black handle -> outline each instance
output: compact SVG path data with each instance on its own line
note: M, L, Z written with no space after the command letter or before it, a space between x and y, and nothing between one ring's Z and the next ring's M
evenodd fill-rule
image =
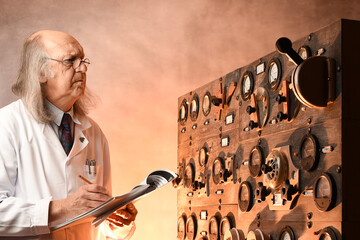
M300 65L303 61L303 60L299 55L292 47L292 43L288 38L282 37L283 38L279 38L276 43L276 47L277 51L283 54L286 54L295 64Z

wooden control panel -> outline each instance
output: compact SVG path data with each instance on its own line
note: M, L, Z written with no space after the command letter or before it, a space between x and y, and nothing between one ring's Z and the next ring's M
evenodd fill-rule
M280 38L276 43L277 50L223 76L180 97L178 101L178 148L177 169L179 177L173 182L177 190L177 239L183 240L208 239L240 239L255 240L278 239L286 240L303 239L349 239L357 236L360 215L358 185L360 161L358 142L360 131L360 109L359 105L360 87L358 60L360 56L360 22L349 20L342 20L293 42L286 38Z

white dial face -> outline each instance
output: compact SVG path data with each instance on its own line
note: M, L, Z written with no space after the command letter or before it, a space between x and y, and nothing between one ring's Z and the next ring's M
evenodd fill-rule
M186 110L185 112L185 107L183 104L181 107L181 112L180 116L181 120L184 120L185 118Z
M204 112L207 112L209 110L210 104L210 100L208 96L209 95L205 95L203 101L203 106L202 104Z
M249 76L247 75L244 80L243 89L244 93L247 94L250 92L251 86L251 80Z
M191 112L197 112L197 103L195 99L193 100L192 101L192 107Z
M269 80L271 84L277 81L278 79L278 67L276 63L273 63L270 67L270 75Z
M290 234L286 232L286 233L283 234L281 239L284 240L292 240Z

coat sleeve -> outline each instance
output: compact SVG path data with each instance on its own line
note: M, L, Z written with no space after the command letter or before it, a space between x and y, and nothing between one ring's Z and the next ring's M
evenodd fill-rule
M18 167L19 149L17 138L14 134L11 133L11 129L0 123L0 202L0 236L27 236L44 234L49 233L48 222L48 212L50 199L43 199L31 202L21 198L15 197Z

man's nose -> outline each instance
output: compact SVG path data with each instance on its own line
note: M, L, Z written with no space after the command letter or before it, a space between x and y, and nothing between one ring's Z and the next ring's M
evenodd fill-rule
M79 67L75 69L75 72L79 72L86 73L87 71L87 67L85 63L83 62L81 62Z

